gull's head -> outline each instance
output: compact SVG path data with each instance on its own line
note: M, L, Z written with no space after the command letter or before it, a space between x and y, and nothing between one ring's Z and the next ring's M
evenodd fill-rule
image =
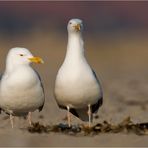
M7 57L7 61L8 63L12 63L14 65L23 65L27 64L25 65L32 63L43 63L43 60L39 57L34 57L31 52L27 49L26 48L16 47L17 48L13 48L9 50Z
M82 32L83 28L83 23L81 19L73 19L69 20L67 27L68 31L69 32L73 33L71 32L75 33L79 33Z

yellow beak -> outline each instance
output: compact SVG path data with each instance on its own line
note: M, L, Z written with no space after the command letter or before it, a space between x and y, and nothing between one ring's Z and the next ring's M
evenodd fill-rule
M75 25L74 27L76 31L80 31L81 27L80 24Z
M29 61L40 64L42 63L43 65L44 61L39 57L31 57L33 58L29 58Z

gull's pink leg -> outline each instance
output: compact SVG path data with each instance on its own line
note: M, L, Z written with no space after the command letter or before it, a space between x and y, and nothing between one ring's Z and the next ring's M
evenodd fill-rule
M87 111L89 118L89 129L91 127L91 123L92 119L91 120L92 115L91 106L89 103L88 108L88 113Z
M28 120L30 127L32 125L31 116L31 112L29 112L28 115Z
M13 121L14 117L11 113L9 117L10 117L10 118L12 129L14 126Z
M70 112L70 108L71 107L67 106L67 116L68 122L68 126L71 127L71 117Z

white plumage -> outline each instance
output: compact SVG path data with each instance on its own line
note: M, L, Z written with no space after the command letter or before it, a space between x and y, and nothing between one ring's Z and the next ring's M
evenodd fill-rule
M18 48L11 48L7 56L6 63L6 68L4 73L1 78L0 85L0 105L1 109L5 111L6 113L10 114L11 123L13 128L13 116L23 116L28 114L29 123L31 124L31 112L35 111L37 109L42 110L42 108L44 104L44 92L42 84L40 78L38 74L30 65L31 62L39 63L43 62L41 58L33 56L28 49L22 48L20 48L16 47Z
M81 119L85 121L89 121L89 126L92 119L92 113L96 112L98 109L100 105L101 107L103 95L101 87L97 78L94 71L92 70L87 61L84 54L84 49L82 35L83 25L81 20L79 19L71 19L68 23L67 30L68 28L68 40L67 51L65 59L63 63L58 72L55 83L55 97L57 102L60 107L68 110L68 117L69 127L70 125L70 116L69 111Z

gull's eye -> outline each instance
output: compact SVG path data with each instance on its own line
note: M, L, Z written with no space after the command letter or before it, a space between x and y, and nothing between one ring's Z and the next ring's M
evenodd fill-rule
M21 56L25 56L23 54L19 54Z
M71 24L72 24L72 22L68 23Z

